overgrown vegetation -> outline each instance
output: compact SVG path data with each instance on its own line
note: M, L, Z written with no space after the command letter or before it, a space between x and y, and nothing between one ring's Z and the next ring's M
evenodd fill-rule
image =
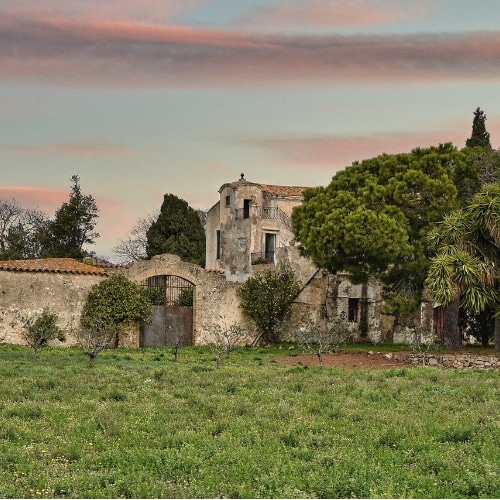
M289 315L292 303L300 291L301 284L289 263L283 262L273 269L265 269L253 275L238 289L237 293L241 300L240 307L245 315L255 323L264 342L278 342L282 328Z
M100 351L106 346L105 341L111 331L114 339L115 348L119 345L120 332L126 325L137 322L150 323L152 315L152 306L147 290L139 284L128 279L123 274L117 273L93 286L90 290L82 312L81 321L83 332L81 337L86 343L84 347L92 362Z
M48 341L57 339L62 342L66 339L64 333L57 325L58 316L54 313L51 313L48 309L44 309L40 316L35 319L29 319L25 320L25 328L23 332L24 337L28 345L34 349L34 355L35 359L38 359L38 352L41 346L47 345Z
M303 353L312 353L317 356L320 368L323 368L323 354L335 351L339 347L347 342L352 335L351 328L347 321L339 319L340 320L333 320L327 323L324 328L319 327L314 321L305 321L302 326L297 329L294 336L294 340L299 346Z
M453 371L428 368L394 368L386 370L355 370L279 367L272 362L279 350L270 348L236 349L217 371L209 348L184 347L182 361L174 363L167 348L105 350L99 364L90 371L80 349L47 347L39 362L34 364L28 347L0 345L0 419L0 498L214 498L218 497L285 498L498 498L500 494L500 464L497 457L500 444L500 385L498 372Z

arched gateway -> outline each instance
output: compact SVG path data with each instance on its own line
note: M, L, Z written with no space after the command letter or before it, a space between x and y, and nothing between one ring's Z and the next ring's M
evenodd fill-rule
M186 279L176 275L163 274L151 276L145 279L141 283L147 290L153 305L153 319L151 325L143 325L140 332L139 347L173 346L177 345L182 346L193 344L193 313L195 285Z
M139 347L172 346L176 344L183 345L191 345L196 344L196 331L199 320L198 301L198 296L204 288L203 283L204 270L199 266L181 261L178 256L167 254L154 256L151 260L136 262L126 271L127 277L139 283L146 288L152 302L154 311L153 323L142 327L139 336Z

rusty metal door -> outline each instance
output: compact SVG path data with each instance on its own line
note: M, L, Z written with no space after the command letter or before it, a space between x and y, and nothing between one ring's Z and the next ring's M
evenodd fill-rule
M141 328L140 347L151 347L179 345L193 345L193 301L194 285L181 277L168 275L159 275L148 278L141 284L147 288L153 305L153 320L151 325L145 325Z

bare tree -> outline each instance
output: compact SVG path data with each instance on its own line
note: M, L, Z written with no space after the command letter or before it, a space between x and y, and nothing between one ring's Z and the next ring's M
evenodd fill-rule
M49 221L47 215L43 212L37 209L27 209L19 206L14 198L10 200L0 200L0 259L11 259L34 258L40 257L43 251L44 240L43 237Z
M346 343L352 334L348 321L337 319L339 320L333 320L327 323L326 328L319 325L313 321L309 320L295 332L294 339L301 348L303 353L307 352L317 355L320 368L323 368L323 354L334 351L341 345Z
M101 351L109 347L114 340L115 334L115 330L99 323L92 326L83 327L79 330L77 335L78 341L81 346L84 353L89 356L89 363L91 367L94 367L96 358Z
M245 339L249 339L249 335L248 328L237 323L228 324L225 320L221 319L221 323L211 323L203 326L204 330L210 333L202 337L203 341L208 345L214 355L215 355L216 367L219 368L222 356L225 354L228 359L230 353L234 348L242 343Z
M123 262L137 261L147 259L147 254L146 250L147 242L146 232L158 218L160 212L157 209L153 214L149 214L145 217L139 218L128 234L125 240L120 240L120 243L115 246L112 251L121 258Z

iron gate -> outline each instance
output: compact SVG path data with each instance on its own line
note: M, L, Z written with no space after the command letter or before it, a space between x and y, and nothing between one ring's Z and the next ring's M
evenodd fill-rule
M193 323L194 285L182 277L171 275L157 275L148 278L141 283L147 290L153 306L153 320L151 325L145 325L141 328L140 347L149 347L182 345L193 345Z

